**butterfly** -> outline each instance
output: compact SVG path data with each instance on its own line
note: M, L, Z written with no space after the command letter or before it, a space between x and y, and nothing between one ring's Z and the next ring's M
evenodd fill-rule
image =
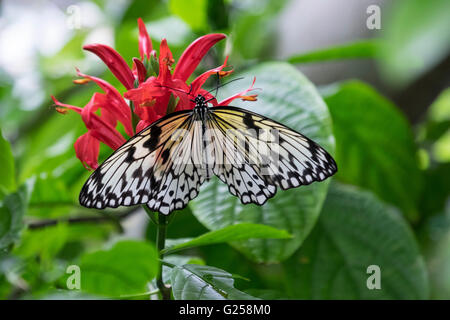
M201 185L215 175L224 183L228 185L229 192L240 199L243 204L255 203L260 206L276 194L278 187L284 190L324 180L337 172L337 166L334 160L325 149L305 136L275 121L263 116L240 108L228 106L208 107L206 97L199 95L194 98L195 105L194 109L174 112L163 117L132 137L120 147L93 172L82 188L79 198L80 204L86 207L101 209L108 207L128 206L140 204L145 204L152 210L164 214L186 207L189 201L197 197Z

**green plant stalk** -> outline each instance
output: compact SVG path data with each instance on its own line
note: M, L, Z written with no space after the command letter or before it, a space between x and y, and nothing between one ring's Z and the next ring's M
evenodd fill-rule
M170 289L165 286L162 277L162 270L163 266L162 261L164 254L165 243L166 235L166 231L169 220L164 214L158 213L153 212L147 205L142 205L142 206L148 215L151 220L155 224L157 228L156 243L157 248L160 262L157 279L156 280L158 288L161 294L163 300L170 300L171 294Z
M163 252L165 245L166 234L167 224L166 215L159 213L158 216L156 243L159 256L159 260L162 261L164 255ZM160 290L161 294L163 300L170 300L171 296L170 289L166 287L163 281L163 274L162 272L163 266L160 262L159 268L158 275L156 280L158 289Z

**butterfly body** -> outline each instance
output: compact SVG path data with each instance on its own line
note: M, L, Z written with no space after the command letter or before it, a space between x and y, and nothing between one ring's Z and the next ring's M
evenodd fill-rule
M207 101L206 100L202 95L198 95L194 100L195 104L195 106L193 110L194 114L195 114L199 117L199 121L200 121L204 122L205 120L206 115L208 111Z
M315 181L321 181L334 174L337 170L336 164L330 155L316 143L297 132L271 119L246 110L234 107L208 107L206 99L200 95L194 99L195 107L191 110L178 111L165 116L131 138L97 168L82 188L79 199L82 206L98 208L113 207L141 204L147 204L150 209L165 214L185 207L187 203L198 195L200 186L214 175L227 185L231 194L240 198L243 204L253 203L261 205L276 194L277 188L287 189L309 184Z

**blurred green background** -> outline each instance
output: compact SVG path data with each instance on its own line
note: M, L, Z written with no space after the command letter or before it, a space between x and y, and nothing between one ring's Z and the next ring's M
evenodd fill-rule
M335 156L339 171L333 180L279 193L263 207L243 206L217 181L210 182L188 208L176 214L168 228L169 245L240 223L251 223L255 229L235 229L200 246L168 256L167 260L179 267L165 269L165 278L172 282L175 298L227 298L315 299L450 299L450 88L450 2L445 0L362 1L358 0L227 1L223 0L111 1L23 1L0 1L0 299L78 298L101 297L148 299L153 287L155 263L153 242L156 230L140 207L100 211L83 208L77 203L80 188L89 175L75 156L73 142L86 130L77 113L57 114L50 98L51 93L65 103L84 106L98 89L94 84L74 86L75 66L85 73L102 77L124 92L120 83L96 56L81 49L85 43L103 43L114 47L130 65L133 57L139 56L137 18L142 17L157 51L161 39L166 38L176 61L185 48L197 37L212 32L224 32L228 38L211 49L194 74L222 64L226 54L237 75L245 78L219 90L219 95L224 97L248 87L254 75L259 96L258 102L236 102L240 106L274 118L298 130L322 145ZM271 239L269 235L246 239L243 233L264 233L256 224L285 230L293 236L288 239ZM81 266L81 290L68 290L66 267L73 264ZM369 265L380 266L382 288L370 290L367 285ZM183 291L193 272L198 279L197 288L205 293ZM225 284L212 277L215 266L231 280ZM104 159L112 151L102 145L100 158Z

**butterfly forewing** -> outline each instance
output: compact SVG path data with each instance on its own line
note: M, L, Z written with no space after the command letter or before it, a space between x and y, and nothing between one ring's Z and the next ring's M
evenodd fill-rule
M186 206L189 200L197 196L201 184L204 180L202 173L194 163L198 155L193 148L193 136L199 136L197 131L198 127L191 116L192 110L175 113L156 122L133 137L117 150L92 174L83 187L80 196L80 202L83 206L98 208L125 206L140 204L147 204L153 210L168 214L175 209L180 209Z

